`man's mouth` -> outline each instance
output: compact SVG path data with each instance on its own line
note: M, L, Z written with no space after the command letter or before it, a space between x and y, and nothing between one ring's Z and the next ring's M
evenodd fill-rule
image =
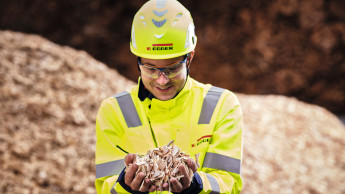
M164 92L164 91L168 91L172 86L171 85L169 86L163 86L165 87L159 86L155 86L157 89Z

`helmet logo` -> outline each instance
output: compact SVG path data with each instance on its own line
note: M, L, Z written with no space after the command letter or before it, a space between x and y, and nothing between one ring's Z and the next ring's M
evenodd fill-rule
M150 50L154 51L167 50L173 50L173 43L169 43L165 44L152 44L152 45L151 47L147 47L147 50L152 51Z

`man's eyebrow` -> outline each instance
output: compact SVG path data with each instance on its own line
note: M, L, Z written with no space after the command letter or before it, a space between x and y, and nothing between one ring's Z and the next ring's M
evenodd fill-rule
M147 65L151 67L153 67L158 68L156 66L150 63L143 63L142 61L142 64Z
M140 61L143 65L147 65L155 68L159 68L155 65L147 62L145 64L140 57ZM173 66L183 61L181 60L182 61L177 61L170 64L166 65L160 68L162 68L172 66Z
M178 63L180 62L175 62L170 64L169 64L162 67L159 68L162 68L172 66L177 64ZM143 63L142 61L142 64L147 65L151 67L158 68L157 66L149 63Z
M147 62L143 62L142 59L143 58L139 58L140 63L144 65L153 66L151 67L156 67L156 66L152 64Z

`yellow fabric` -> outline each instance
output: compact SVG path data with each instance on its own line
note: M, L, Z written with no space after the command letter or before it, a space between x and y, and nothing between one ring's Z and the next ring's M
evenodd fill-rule
M167 101L161 101L154 98L151 100L147 98L142 102L138 97L138 86L133 87L130 93L136 109L140 118L142 125L137 127L128 128L125 119L117 102L116 98L112 97L104 100L101 105L96 120L96 132L97 136L96 151L96 164L99 164L116 160L123 159L127 153L120 150L117 146L130 153L146 154L148 150L168 144L171 140L175 140L175 144L183 151L193 156L198 153L200 153L199 161L200 167L198 171L203 183L203 191L200 193L208 193L212 190L207 178L206 173L210 174L217 180L219 187L221 193L239 193L242 187L241 176L238 174L221 170L202 167L206 152L219 154L241 160L242 148L242 113L240 105L236 97L232 92L225 90L222 94L213 113L209 124L198 124L198 122L204 99L211 86L202 84L189 77L182 91L174 98ZM96 180L97 193L109 193L117 178L117 177L100 178ZM117 190L120 185L116 184ZM151 132L150 123L152 128Z

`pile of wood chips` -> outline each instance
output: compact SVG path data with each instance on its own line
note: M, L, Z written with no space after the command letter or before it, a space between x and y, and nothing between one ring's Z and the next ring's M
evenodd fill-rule
M178 168L182 164L187 170L190 179L194 178L193 177L193 173L192 169L188 167L187 163L188 159L192 159L189 154L184 153L181 149L174 144L174 139L165 146L160 147L149 150L145 156L136 154L137 156L134 163L138 165L138 169L136 173L137 174L141 172L145 173L145 178L151 179L151 185L154 185L160 188L161 192L163 189L163 184L168 182L169 186L169 193L171 187L170 182L170 178L175 178L178 180L185 176L181 174ZM195 156L197 165L199 166L198 161L198 154ZM132 164L131 164L126 167L130 167ZM142 184L143 186L144 180Z

